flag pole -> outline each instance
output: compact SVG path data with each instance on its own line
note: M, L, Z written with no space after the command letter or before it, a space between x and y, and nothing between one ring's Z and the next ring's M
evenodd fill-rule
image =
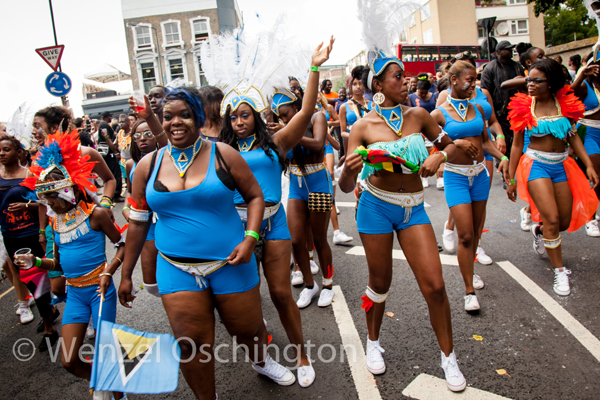
M94 353L94 361L96 361L96 357L98 354L98 344L100 336L101 317L102 313L102 309L105 298L104 299L104 294L101 294L101 297L97 322L96 336L95 340ZM99 362L94 362L92 366L92 373L90 383L90 394L93 394L95 387L91 386L95 383L95 379L96 369Z

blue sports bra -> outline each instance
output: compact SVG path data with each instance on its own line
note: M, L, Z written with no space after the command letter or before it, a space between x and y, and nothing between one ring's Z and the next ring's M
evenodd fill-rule
M353 124L357 122L358 118L352 107L348 105L348 103L353 100L349 100L349 101L345 103L340 107L345 107L346 111L346 115L347 131L350 132L350 128ZM367 100L367 107L366 107L369 111L372 110L372 102L371 102ZM365 115L361 115L362 118Z
M489 103L487 97L479 87L476 87L476 93L477 93L476 97L469 100L470 103L474 105L479 104L482 108L484 112L485 120L487 121L491 118L492 114L492 107ZM446 90L450 96L450 92L451 94L451 89L446 89Z
M584 81L587 87L587 95L583 101L585 108L584 116L592 115L593 114L600 110L600 102L598 96L600 93L591 85L586 81Z
M429 155L422 134L416 133L390 142L376 142L370 145L366 148L371 149L384 150L416 165L421 165ZM378 169L364 164L364 166L361 179L366 179L375 173ZM411 172L403 168L404 173L410 174Z
M261 148L258 149L239 153L245 159L263 192L265 203L280 203L282 194L281 185L281 175L283 171L278 155L270 149L266 152ZM245 201L236 189L234 196L234 204L243 204Z
M452 140L455 140L467 137L473 137L480 136L485 127L483 121L482 116L478 109L478 107L474 106L476 114L475 118L467 121L458 121L451 117L443 107L436 108L441 111L445 119L445 123L444 130Z

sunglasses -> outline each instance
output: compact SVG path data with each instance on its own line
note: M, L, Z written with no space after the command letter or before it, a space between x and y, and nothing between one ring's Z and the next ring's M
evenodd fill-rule
M140 133L136 133L133 135L133 139L136 140L138 140L142 138L142 135L148 139L153 138L154 134L150 131L145 131L147 132Z
M472 55L473 54L469 51L465 51L461 53L457 53L459 54L455 55L455 59L459 60L465 58L470 58Z
M528 77L524 79L525 80L527 84L532 83L536 84L534 85L539 85L542 83L547 81L547 79L542 79L538 78L532 79Z

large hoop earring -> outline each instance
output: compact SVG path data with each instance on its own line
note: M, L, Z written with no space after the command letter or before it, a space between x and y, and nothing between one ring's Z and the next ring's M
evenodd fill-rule
M373 100L377 105L381 105L385 100L385 95L381 92L379 92L373 95Z

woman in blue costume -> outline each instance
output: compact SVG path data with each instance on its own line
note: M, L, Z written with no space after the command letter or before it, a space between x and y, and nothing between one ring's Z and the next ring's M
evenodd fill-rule
M372 110L373 106L372 102L364 98L365 88L361 80L362 74L365 68L364 66L357 66L351 71L352 83L352 98L340 106L339 112L341 135L343 140L344 151L347 155L349 135L354 123L363 118L368 112Z
M600 78L598 75L600 71L599 60L588 62L588 65L582 69L582 70L573 83L572 88L577 96L583 103L585 107L584 118L579 120L579 128L586 151L594 165L596 173L600 175L600 88ZM586 223L586 232L588 236L595 237L600 237L600 231L597 218L592 218L592 220ZM600 187L596 187L596 194L600 199Z
M389 27L380 24L394 7L399 14L398 2L387 0L370 1L359 0L359 15L363 23L363 39L370 50L368 54L369 65L363 76L363 85L374 93L375 108L353 126L348 147L350 151L339 181L340 189L347 193L353 191L359 174L363 168L363 158L356 150L364 152L382 150L413 164L396 164L392 171L365 165L361 176L367 183L358 205L357 224L366 255L369 273L369 281L363 301L368 331L366 350L367 368L374 374L382 374L386 369L379 340L386 299L392 282L393 266L392 252L395 235L416 278L428 306L431 323L441 349L441 360L448 387L454 391L463 391L467 384L458 366L453 348L451 316L434 231L424 208L424 195L421 177L433 176L442 162L455 158L456 148L452 142L441 130L425 109L402 106L408 95L403 65L401 61L382 52L380 48L390 48L393 38L400 27L394 25ZM438 147L438 152L429 156L421 132ZM372 21L386 30L372 38L367 21Z
M488 134L491 141L495 137L495 145L503 155L506 151L506 142L500 125L496 118L490 93L487 90L476 87L469 101L471 103L480 105L484 112ZM451 211L444 226L443 241L444 248L448 251L452 251L455 249L454 230L455 226ZM478 243L476 254L478 260L481 264L488 265L492 263L492 260ZM456 55L450 62L452 64L459 60L466 61L476 67L476 63L470 52L464 52ZM457 147L467 151L471 144L468 140L459 139L454 141ZM450 88L441 92L437 104L439 106L445 103L451 92ZM489 171L493 170L493 156L484 151L485 161L486 167ZM485 212L478 232L480 239L485 223ZM490 189L494 175L490 174Z
M176 338L189 338L180 342L182 357L181 367L184 377L197 398L215 398L214 357L212 352L215 325L214 308L218 308L221 319L230 334L248 348L254 369L282 385L292 385L296 377L266 354L267 334L262 317L260 300L258 271L253 253L256 244L264 210L264 199L259 185L244 159L228 145L206 141L200 138L200 129L204 122L203 110L195 88L184 87L170 90L165 99L162 128L169 139L170 144L138 162L134 176L130 216L128 251L124 264L119 296L121 304L127 307L133 299L131 273L144 246L152 221L152 212L156 212L155 243L158 253L156 278L161 299ZM233 201L236 188L248 206L248 220L246 233ZM148 123L151 129L156 129L156 117L151 113ZM156 137L161 133L153 131Z
M117 294L111 278L119 267L124 256L124 241L106 209L96 206L85 190L96 191L95 187L90 181L94 163L89 161L90 156L81 156L79 139L77 133L50 135L44 145L38 152L34 166L29 168L33 175L21 184L35 190L38 198L54 211L53 225L55 250L53 259L41 259L31 255L19 257L15 263L23 269L29 264L45 270L62 270L69 286L62 322L62 364L69 372L78 377L89 380L93 366L79 355L91 315L96 329L99 323L98 314L102 302L102 319L115 323ZM117 249L115 257L110 261L106 259L105 244L107 236ZM119 399L123 398L123 394L114 392L114 398Z
M554 268L554 292L562 297L570 294L569 271L565 268L562 257L562 241L560 232L566 230L573 232L588 222L598 208L598 197L589 189L597 187L599 179L593 164L573 126L576 121L583 117L585 107L565 84L565 78L560 65L556 61L548 59L536 62L531 67L528 77L528 95L519 93L512 98L508 107L511 129L515 132L512 154L521 154L525 136L530 137L530 144L518 162L515 157L511 160L507 191L509 199L516 201L517 187L519 196L531 206L532 220L538 223L531 226L534 250L540 254L546 252ZM567 142L586 167L587 179L574 160L568 156Z
M140 117L138 112L138 119L131 129L131 135L132 139L131 148L131 158L126 165L126 171L128 198L132 193L132 186L133 178L137 165L144 156L153 152L159 148L157 141L145 120ZM158 253L155 244L155 221L153 221L141 253L141 259L143 278L143 287L151 294L155 296L159 296L156 280L156 266ZM126 198L122 213L125 219L129 222L130 216L130 204Z
M458 146L458 154L453 163L446 163L444 173L445 196L456 225L459 241L457 252L459 265L465 284L466 294L464 298L466 311L480 310L480 306L474 290L483 288L484 284L478 275L474 275L474 261L478 245L481 224L483 219L490 189L489 171L485 165L484 150L489 154L501 160L499 169L507 172L508 158L502 154L490 139L485 122L485 114L481 105L468 102L475 90L476 82L476 69L470 62L458 61L451 66L448 73L451 85L451 96L431 114L437 123L442 126L452 140L464 139L463 146Z
M265 211L260 228L261 263L268 285L270 294L289 339L296 351L299 384L303 387L311 386L315 378L315 372L304 349L304 345L300 312L292 296L289 274L289 264L291 253L291 237L287 226L285 209L281 206L282 187L281 177L287 163L285 156L302 138L312 116L311 107L316 101L318 90L318 67L328 59L333 43L333 38L330 45L323 48L319 47L313 54L311 64L312 68L303 100L303 108L283 127L271 137L260 114L268 106L259 91L249 91L242 97L233 89L226 94L221 107L224 120L220 140L236 149L246 161L261 187L265 202ZM236 192L234 199L238 212L243 222L247 223L248 208L246 203L240 194ZM280 92L276 91L275 98L280 97ZM286 93L285 89L280 89L281 93Z

